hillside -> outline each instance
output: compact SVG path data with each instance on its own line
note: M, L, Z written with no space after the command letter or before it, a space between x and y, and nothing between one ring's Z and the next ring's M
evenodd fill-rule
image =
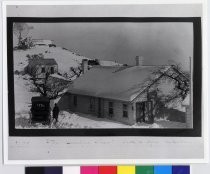
M71 73L70 70L71 67L75 68L79 67L83 59L86 59L90 60L92 58L85 57L76 53L70 51L66 49L59 47L40 46L36 46L36 47L26 50L14 50L14 71L23 71L24 69L28 64L28 60L27 55L42 54L44 55L44 58L51 58L55 59L58 64L58 69L59 73L63 74L66 73ZM114 66L121 65L121 64L111 61L99 61L99 63L103 66Z
M33 55L37 55L42 54L44 58L54 58L58 65L58 73L49 75L53 78L56 78L56 80L62 80L66 81L77 79L77 75L72 76L73 71L70 69L73 68L78 69L81 65L83 59L91 60L96 61L93 59L85 57L61 47L36 46L30 49L24 50L14 50L14 81L15 103L15 125L17 129L27 128L25 129L32 128L68 128L116 128L120 127L131 128L135 127L136 128L181 128L185 127L185 123L176 122L176 120L167 121L167 115L163 115L164 118L161 117L156 120L154 124L151 125L142 123L138 123L132 126L126 125L108 120L105 118L95 120L90 116L86 114L82 114L67 112L62 111L59 117L58 123L55 125L42 125L41 123L35 124L30 124L30 118L31 98L40 95L37 90L33 83L29 74L23 73L25 68L28 64L29 57ZM121 66L122 64L117 63L113 61L103 60L99 60L97 63L102 66ZM60 101L60 96L56 99L51 101L51 107L53 107L53 103ZM181 105L178 106L181 108L174 108L179 110L183 109ZM63 94L67 88L61 90ZM175 110L173 115L177 115L177 111ZM66 73L69 75L67 79ZM94 73L92 77L96 77Z
M27 55L42 54L44 55L44 58L54 58L58 64L59 72L69 72L71 66L72 67L78 67L82 61L82 59L89 59L89 58L82 56L76 54L68 50L63 49L60 47L39 46L38 46L35 47L27 50L15 50L14 53L14 70L23 71L25 66L27 66L28 62L28 60Z
M29 81L30 77L29 75L24 73L24 69L28 64L28 56L34 55L43 54L44 58L51 58L55 59L58 65L58 71L60 75L56 74L52 74L51 76L58 79L66 80L66 77L63 75L66 73L71 76L72 76L72 72L69 68L77 68L82 65L81 64L83 59L85 59L92 60L89 58L85 57L73 52L63 48L59 47L39 46L35 46L35 47L25 50L14 50L14 64L13 66L15 74L14 75L14 81L15 103L15 108L16 118L23 117L21 116L25 117L24 114L28 115L31 105L31 98L34 96L39 96L40 94L36 92L35 88L31 81L30 80ZM106 66L121 65L112 61L98 61L104 66ZM69 80L73 80L77 77L75 75Z

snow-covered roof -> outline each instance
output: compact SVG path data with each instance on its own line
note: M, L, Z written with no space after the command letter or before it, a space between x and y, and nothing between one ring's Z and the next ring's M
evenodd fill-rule
M64 80L68 81L66 78L58 74L50 74L50 76L55 78Z
M157 78L151 73L160 68L168 69L171 67L169 66L114 66L95 66L88 71L83 75L73 81L68 90L69 93L92 96L96 97L107 98L111 99L127 101L131 101L137 97L145 88L147 80L149 77L153 76L153 78Z
M53 43L53 41L52 40L40 39L32 39L32 42L36 45L43 44L44 45L48 45Z
M107 61L101 60L99 61L101 66L122 66L122 64L112 61Z
M44 65L57 65L57 61L56 63L55 59L51 58L47 58L49 59L34 59L29 61L29 66Z

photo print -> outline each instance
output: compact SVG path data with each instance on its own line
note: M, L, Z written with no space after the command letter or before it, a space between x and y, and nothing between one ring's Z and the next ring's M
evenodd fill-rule
M201 84L194 80L201 74L200 64L201 60L197 57L201 54L200 35L200 18L8 18L8 45L8 67L10 94L9 98L10 102L10 133L20 132L28 134L39 131L42 135L58 135L62 134L83 135L158 135L165 131L167 135L179 136L178 131L183 130L179 135L186 135L194 136L200 135L200 106L194 103L199 101L200 91L195 89L200 89ZM194 105L199 108L193 110Z

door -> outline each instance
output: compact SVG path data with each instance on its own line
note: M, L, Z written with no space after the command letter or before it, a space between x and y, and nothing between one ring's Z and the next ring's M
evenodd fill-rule
M145 102L147 103L146 110L147 110L147 114L146 115L148 123L152 123L151 124L154 122L153 109L153 103L154 102L150 101Z
M136 103L136 122L145 122L145 102L138 102L140 103Z
M139 122L146 122L146 121L150 122L152 120L153 122L152 106L152 101L146 101L142 102L136 103L136 121Z

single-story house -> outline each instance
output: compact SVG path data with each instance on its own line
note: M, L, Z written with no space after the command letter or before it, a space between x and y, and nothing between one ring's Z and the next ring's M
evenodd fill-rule
M63 108L68 109L73 112L77 112L81 113L90 114L97 117L104 117L130 125L134 124L142 119L153 118L155 107L157 100L157 91L161 91L166 93L173 89L174 84L168 81L159 83L163 77L158 77L152 73L160 68L164 71L171 71L173 70L172 66L143 66L138 63L142 62L138 60L136 66L94 66L89 70L85 70L85 73L73 81L69 88L67 92L60 101L59 105Z
M37 77L44 77L47 72L50 74L53 74L58 72L58 65L56 61L54 60L56 59L50 58L47 59L41 58L37 59L33 59L29 60L29 63L27 67L26 68L26 72L30 74L31 75L35 75Z

